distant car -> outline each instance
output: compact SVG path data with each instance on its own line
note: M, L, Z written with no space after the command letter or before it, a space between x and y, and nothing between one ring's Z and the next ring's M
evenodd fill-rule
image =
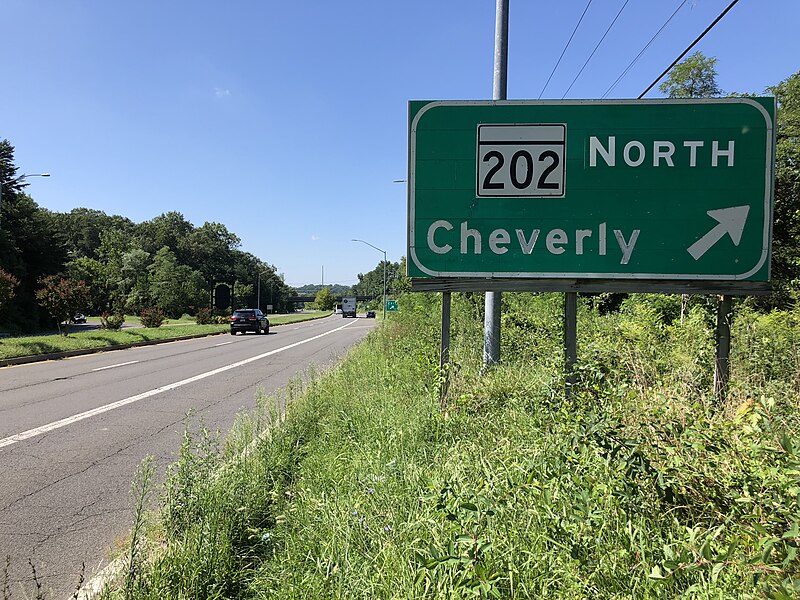
M76 313L73 317L71 321L75 324L85 324L87 321L86 316L80 313Z
M243 332L252 331L257 334L269 334L269 321L265 314L258 309L240 309L235 311L231 317L230 322L231 327L230 332L232 336L239 332Z
M368 310L366 314L366 318L375 318L376 316L375 311L373 310Z
M335 314L342 314L342 309L340 308L336 308L335 310Z

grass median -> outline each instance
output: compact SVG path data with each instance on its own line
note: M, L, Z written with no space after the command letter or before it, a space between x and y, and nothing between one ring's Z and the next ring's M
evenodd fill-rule
M229 331L229 324L197 325L183 320L172 325L163 325L158 328L146 328L140 327L123 329L115 331L98 329L71 333L67 336L57 335L32 336L0 339L0 360L81 350L104 348L151 341L177 339L184 337L199 335L211 335ZM276 326L325 317L329 315L331 311L316 311L316 312L274 317L270 319L271 326Z

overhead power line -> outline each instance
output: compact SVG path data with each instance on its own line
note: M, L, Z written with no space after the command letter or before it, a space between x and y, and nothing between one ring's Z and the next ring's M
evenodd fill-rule
M592 0L589 0L574 29L559 57L544 86L537 99L541 99L544 93L568 48L592 2Z
M601 98L606 98L610 92L614 89L636 63L643 54L667 26L684 5L689 1L687 0L682 0L676 9L652 37L625 69L605 92Z
M679 62L704 36L728 13L739 0L733 0L704 31L684 50L682 54L671 63L638 97L637 99L641 99Z
M565 98L590 61L593 56L608 34L629 2L631 0L626 0L611 23L579 71L566 91L562 96L562 99Z

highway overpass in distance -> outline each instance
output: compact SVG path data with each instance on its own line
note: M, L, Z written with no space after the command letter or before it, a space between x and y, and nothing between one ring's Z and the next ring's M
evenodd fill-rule
M315 301L315 296L291 296L287 298L287 303L297 303L306 302L310 303ZM368 301L375 299L379 295L357 295L356 298L357 302ZM337 296L335 299L337 303L342 303L342 296Z

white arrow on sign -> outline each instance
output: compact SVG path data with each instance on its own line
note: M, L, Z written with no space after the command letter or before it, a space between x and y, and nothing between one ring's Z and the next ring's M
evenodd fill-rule
M708 215L718 222L716 226L687 249L695 260L699 259L715 244L723 238L727 232L735 246L739 245L750 207L747 205L707 211Z

